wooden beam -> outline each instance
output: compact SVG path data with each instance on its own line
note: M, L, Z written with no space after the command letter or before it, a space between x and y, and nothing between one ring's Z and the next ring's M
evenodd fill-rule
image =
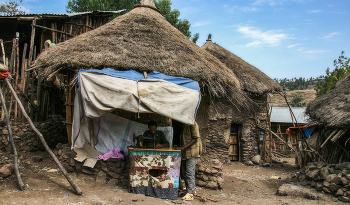
M74 37L74 36L68 33L60 31L60 30L53 29L46 27L38 25L31 25L35 27L41 28L52 31L62 33L72 37Z
M334 130L333 131L329 136L320 147L321 148L323 148L325 144L329 141L338 130L336 129Z
M95 29L91 26L86 25L82 24L78 24L73 22L65 22L65 24L72 24L78 26L87 27L91 29Z
M35 32L35 28L36 27L32 26L32 29L31 38L29 52L28 63L28 67L29 69L32 63L33 53L34 46ZM35 17L32 23L32 25L36 25L36 19Z
M3 64L6 65L5 52L4 48L3 41L1 38L0 41L2 52Z

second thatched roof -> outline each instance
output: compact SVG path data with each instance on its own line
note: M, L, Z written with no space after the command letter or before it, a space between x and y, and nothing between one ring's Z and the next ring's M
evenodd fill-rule
M350 73L337 82L333 89L329 92L317 98L313 101L308 104L306 111L307 115L308 113L312 119L331 127L345 127L350 126Z
M208 41L201 47L216 57L235 73L240 82L242 89L251 93L255 93L261 95L268 92L277 91L281 91L282 89L277 82L272 79L255 67L251 65L234 54L222 47L214 43L210 40L206 40Z
M133 10L96 29L73 38L48 49L39 56L32 67L42 70L39 76L45 79L51 74L60 69L68 68L77 70L82 69L95 69L112 68L116 70L128 70L132 69L140 72L147 71L158 71L171 76L192 78L197 81L208 90L211 95L217 97L228 97L234 99L239 103L243 102L245 98L241 96L237 98L237 94L241 95L240 91L240 84L234 73L215 57L199 47L191 41L177 29L170 24L157 10L152 0L141 0L140 5L136 6ZM236 97L229 97L234 93Z

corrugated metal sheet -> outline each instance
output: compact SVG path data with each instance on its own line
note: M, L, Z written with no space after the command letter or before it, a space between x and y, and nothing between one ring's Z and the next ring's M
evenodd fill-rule
M290 112L288 107L270 107L271 115L270 121L272 122L279 123L293 123L292 120ZM292 107L292 112L293 112L296 119L299 124L306 124L308 121L308 117L305 113L306 107Z
M121 10L115 11L93 11L85 12L67 13L46 13L38 14L32 13L17 15L19 14L9 15L0 15L0 17L21 17L38 16L44 16L42 15L51 16L58 16L56 17L65 16L70 17L82 15L86 14L90 14L95 13L93 14L104 13L116 14L125 11L125 9Z

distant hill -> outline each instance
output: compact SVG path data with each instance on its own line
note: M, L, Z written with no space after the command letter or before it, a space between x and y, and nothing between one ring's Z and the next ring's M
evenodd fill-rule
M323 86L325 82L324 81L325 76L320 76L316 78L312 78L306 79L301 77L299 78L293 78L289 79L285 78L283 79L279 79L275 78L274 80L284 89L282 90L308 90L316 88L318 83L321 86Z
M286 93L287 99L289 103L291 102L293 93L299 93L303 96L304 100L304 102L308 103L316 98L316 91L313 89L309 89L311 90L299 90L285 91ZM277 93L273 93L268 95L268 100L270 108L271 107L287 107L287 103L285 101L284 97Z

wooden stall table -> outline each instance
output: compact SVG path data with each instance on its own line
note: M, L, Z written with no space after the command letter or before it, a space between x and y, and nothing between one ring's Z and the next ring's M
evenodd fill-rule
M178 195L180 171L181 159L181 151L170 148L154 149L140 148L128 147L129 155L130 166L129 173L129 188L130 192L137 194L143 194L149 196L153 196L158 198L169 199L177 199Z

